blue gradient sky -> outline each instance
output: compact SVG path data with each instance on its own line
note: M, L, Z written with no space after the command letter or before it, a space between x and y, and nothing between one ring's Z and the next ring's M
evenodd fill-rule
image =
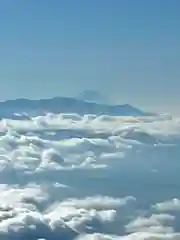
M180 0L153 0L149 1L141 0L93 0L89 1L81 0L33 0L27 1L19 0L0 1L0 78L1 88L0 100L22 97L35 98L49 97L58 95L73 96L86 89L95 89L110 96L120 103L128 103L141 106L145 108L178 110L180 82L180 16L179 12L180 6Z

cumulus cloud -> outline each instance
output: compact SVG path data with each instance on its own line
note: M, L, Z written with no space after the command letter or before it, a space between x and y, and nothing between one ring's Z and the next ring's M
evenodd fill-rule
M80 236L75 240L179 240L180 236L180 234L176 233L170 234L147 233L137 232L139 233L135 233L125 236L117 236L111 235L97 234L99 233L93 234L89 234Z
M75 240L117 240L121 238L117 236L108 235L97 233L93 234L84 234L76 238Z
M129 223L126 227L127 232L148 232L167 233L171 233L173 232L173 228L170 226L173 226L173 223L175 219L175 217L167 214L154 214L148 218L146 217L139 217L133 221Z
M67 237L71 236L70 238L77 236L79 232L99 230L97 229L102 228L109 222L113 222L116 216L116 209L125 205L130 201L134 201L136 199L129 197L122 199L116 199L101 196L82 199L68 199L65 201L55 203L46 209L46 205L44 201L48 202L47 194L35 188L26 187L25 189L2 189L2 202L0 210L0 237L9 236L13 238L17 237L21 238L23 236L26 238L32 235L32 239L36 239L36 236L43 237L49 236L56 240L55 235L61 239L62 236ZM5 205L5 199L7 200ZM44 232L41 232L42 228Z
M153 207L158 211L162 212L173 211L180 211L180 199L174 198L174 199L167 201L155 204Z
M128 197L121 199L115 199L110 197L96 196L94 197L88 197L84 199L68 199L60 203L54 205L47 211L46 217L52 219L52 225L61 218L66 224L72 228L77 230L78 232L82 232L87 230L92 231L97 230L101 228L102 229L106 223L114 221L116 216L116 210L125 206L130 202L136 200L132 197Z
M141 233L136 232L138 233L130 234L130 235L119 238L116 239L119 240L176 240L180 239L180 234L178 233L163 234L159 233L146 233L148 232L143 233L139 232Z

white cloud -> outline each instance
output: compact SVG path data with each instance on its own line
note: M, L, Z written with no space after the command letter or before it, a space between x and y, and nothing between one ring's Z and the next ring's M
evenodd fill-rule
M154 214L148 218L146 217L139 217L128 224L126 227L127 232L148 232L167 233L171 233L173 232L173 228L172 228L175 218L176 217L166 214Z
M99 196L95 197L90 197L83 199L68 199L64 201L54 203L50 206L50 195L48 195L48 188L41 186L31 185L21 189L15 186L10 189L5 186L1 186L0 213L0 236L8 235L9 234L13 236L25 234L37 234L41 237L45 237L44 234L39 232L41 228L45 228L47 234L53 234L57 231L58 237L62 236L62 232L67 236L72 234L74 237L80 231L84 231L89 228L94 229L107 223L115 220L117 208L123 208L128 202L135 201L131 196L123 199L115 199L108 197ZM44 206L46 210L43 212Z
M161 212L174 211L180 211L180 200L175 198L174 199L167 201L159 203L157 203L157 204L153 206L156 210Z
M127 197L120 199L116 199L109 197L95 196L97 197L88 197L82 200L78 199L69 199L64 202L61 203L62 206L67 206L65 207L72 206L73 206L77 208L96 209L107 209L115 207L115 208L126 205L128 202L135 201L136 199L132 197Z
M83 234L75 239L76 240L116 240L121 239L117 236L113 236L97 233L93 234Z
M128 197L121 199L115 199L108 197L98 196L93 197L88 197L84 199L68 199L65 201L58 203L51 207L45 215L47 219L51 219L51 224L54 225L60 219L66 222L67 225L74 229L78 231L84 231L88 228L95 229L101 225L106 224L106 222L114 222L116 215L116 209L126 206L130 202L136 200L132 197Z
M180 234L176 233L168 234L150 233L145 233L147 232L141 233L143 232L137 232L139 233L134 233L126 236L122 236L106 235L97 233L93 234L89 234L80 236L74 240L179 240L180 238Z
M130 235L118 238L116 239L119 240L179 240L180 238L180 234L178 233L169 233L171 234L157 233L142 232L139 232L131 234Z

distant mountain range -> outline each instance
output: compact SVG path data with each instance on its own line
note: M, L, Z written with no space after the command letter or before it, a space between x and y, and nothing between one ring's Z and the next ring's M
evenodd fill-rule
M24 99L8 100L0 103L0 118L15 118L15 112L16 114L16 118L22 116L22 112L27 113L27 115L33 116L48 113L46 112L57 113L76 113L81 115L88 114L102 115L121 116L143 116L151 114L142 111L128 104L120 105L113 105L103 104L92 102L88 102L83 100L79 100L75 98L61 97L54 97L56 98L46 99L34 100ZM26 114L23 114L24 118Z

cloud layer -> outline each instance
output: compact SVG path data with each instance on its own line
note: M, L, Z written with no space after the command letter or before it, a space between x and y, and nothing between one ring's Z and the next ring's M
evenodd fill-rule
M180 164L179 160L180 154L180 119L168 116L148 117L119 117L87 115L82 117L77 114L48 114L45 116L29 117L23 120L1 119L0 125L0 239L50 239L54 240L58 239L93 239L147 240L162 239L180 239L180 209L179 176Z

